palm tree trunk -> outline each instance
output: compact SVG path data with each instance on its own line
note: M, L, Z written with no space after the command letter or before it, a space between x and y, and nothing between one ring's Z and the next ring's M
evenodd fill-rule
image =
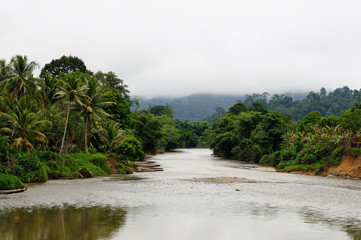
M87 116L85 116L86 120L85 125L85 135L84 137L85 141L84 145L85 143L85 152L88 153L88 152L87 137L89 121L89 117Z
M62 141L60 149L59 154L62 154L63 149L65 140L66 132L67 132L67 128L70 112L71 103L69 100L69 104L67 113L66 120L65 124L64 131L62 139Z

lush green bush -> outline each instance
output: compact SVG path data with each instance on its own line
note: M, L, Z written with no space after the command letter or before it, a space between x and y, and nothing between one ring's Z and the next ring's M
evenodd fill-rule
M136 161L143 160L145 155L142 149L142 144L134 137L129 136L131 137L127 137L117 145L114 149L114 153L118 155L118 159Z
M0 172L0 190L10 190L24 188L24 185L22 181L17 177L13 175L5 174L1 174Z
M47 172L40 160L38 154L38 152L34 151L35 152L27 153L19 153L17 157L17 163L15 169L15 175L19 177L22 181L27 183L30 182L44 182L47 180L48 176L47 177Z
M107 158L106 155L99 153L95 154L77 153L72 153L67 155L74 163L74 165L78 172L79 173L84 177L95 176L93 175L100 176L105 175L109 173L110 173L110 169L108 165L106 163Z
M233 148L231 152L233 156L233 158L239 160L249 162L258 162L260 158L261 154L261 149L258 144L254 144L252 140L245 138L240 141L239 145Z

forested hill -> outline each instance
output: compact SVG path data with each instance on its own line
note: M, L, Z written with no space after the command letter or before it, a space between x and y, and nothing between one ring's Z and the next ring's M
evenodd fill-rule
M340 116L348 109L352 107L355 103L361 101L361 90L353 90L346 86L327 92L324 87L317 91L312 91L307 94L302 92L294 93L277 94L271 95L267 93L260 94L232 95L200 94L196 94L180 98L156 98L150 99L138 98L140 103L139 110L144 109L148 109L150 105L152 106L170 104L175 112L174 117L181 120L196 121L201 121L215 113L217 108L221 107L226 111L233 105L241 100L247 107L251 107L253 102L261 102L268 110L277 111L285 115L290 115L293 120L300 120L308 113L314 111L319 111L324 116L329 116L333 115Z
M230 95L203 94L202 94L194 94L189 96L178 98L156 98L150 99L138 98L139 102L139 110L145 109L146 110L151 106L170 104L175 111L174 118L184 121L186 120L191 121L203 121L206 117L215 113L217 107L222 107L227 111L228 108L232 106L240 100L244 99L243 95L234 96Z
M353 107L355 103L361 101L361 89L355 89L353 90L346 86L328 92L322 87L319 92L310 91L303 100L294 100L290 97L286 95L274 94L268 101L263 97L252 95L253 96L248 96L242 101L246 106L250 106L254 102L260 102L264 104L267 109L279 112L285 115L290 115L293 120L300 120L308 113L315 111L320 112L322 116L327 117L333 115L340 116L347 110Z

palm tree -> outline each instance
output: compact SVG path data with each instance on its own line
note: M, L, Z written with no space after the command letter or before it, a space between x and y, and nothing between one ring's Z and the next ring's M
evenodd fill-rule
M102 109L113 104L113 102L107 102L103 99L108 94L103 92L103 88L95 78L92 77L87 80L88 89L86 93L86 97L82 104L80 104L82 110L81 115L83 115L85 124L84 140L85 142L85 152L88 153L88 134L90 131L90 123L91 117L96 121L101 122L103 117L107 117L111 116Z
M68 74L66 75L62 75L64 76L60 79L61 85L60 83L59 89L60 89L56 95L56 98L63 98L67 100L68 102L67 112L64 130L62 141L59 153L61 154L63 151L64 144L66 135L69 118L72 101L78 104L79 105L83 105L79 98L85 97L84 93L87 89L87 85L82 82L82 81L77 75L73 74Z
M25 94L26 90L31 89L35 90L35 84L32 73L39 65L35 62L34 61L28 62L27 56L16 55L16 56L12 58L10 62L10 66L12 74L12 76L4 81L11 92L12 90L15 98L16 95L19 98Z
M12 146L17 148L23 150L29 151L34 150L34 143L39 142L44 144L47 140L46 136L41 132L45 127L52 123L48 121L44 120L40 120L40 117L36 113L31 111L31 108L27 107L29 104L25 98L18 100L16 99L13 105L11 110L7 113L2 113L2 116L5 121L3 121L0 131L8 135L12 141Z
M106 121L104 125L104 127L99 126L98 133L101 141L103 142L104 146L104 150L107 151L112 152L112 151L117 144L123 140L123 134L124 130L121 129L120 124L113 121Z
M52 76L48 73L46 73L43 78L38 79L39 94L40 100L44 107L44 117L45 121L47 119L47 115L48 109L51 104L53 104L58 100L57 96L59 89L59 80Z
M11 69L9 65L7 63L6 65L6 60L4 59L0 59L0 84L4 81L8 79L12 76L11 73Z

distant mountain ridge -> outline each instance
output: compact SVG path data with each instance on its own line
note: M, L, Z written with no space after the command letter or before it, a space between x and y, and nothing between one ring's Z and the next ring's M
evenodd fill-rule
M241 100L247 107L251 107L254 102L260 102L269 110L278 112L291 117L291 119L297 121L301 119L310 112L317 111L323 116L327 117L332 115L341 116L347 110L354 106L356 102L361 102L361 89L354 89L344 86L327 92L325 88L321 88L319 91L301 92L290 91L283 94L275 94L271 95L267 93L258 94L256 93L243 95L199 94L194 94L189 96L177 98L159 98L147 99L139 98L140 106L138 110L144 109L146 110L151 106L170 104L175 111L174 117L183 121L201 121L210 116L214 117L219 115L213 115L219 107L224 108L225 111Z
M141 98L137 98L139 101L139 106L138 110L147 109L151 106L170 104L175 111L174 118L184 121L202 121L206 117L215 113L215 109L218 107L223 107L227 111L229 107L233 106L236 103L244 99L244 95L229 95L207 94L193 94L188 96L177 98L170 98L162 97L149 99Z
M227 111L228 109L239 101L243 101L246 95L242 94L238 95L214 94L193 94L188 96L176 98L164 97L159 97L148 99L140 97L138 98L139 102L139 106L138 110L147 110L151 104L151 106L170 104L175 111L174 118L184 121L201 121L215 113L217 107L223 107ZM289 92L284 94L289 96L296 100L305 98L308 93L296 92L298 93Z

